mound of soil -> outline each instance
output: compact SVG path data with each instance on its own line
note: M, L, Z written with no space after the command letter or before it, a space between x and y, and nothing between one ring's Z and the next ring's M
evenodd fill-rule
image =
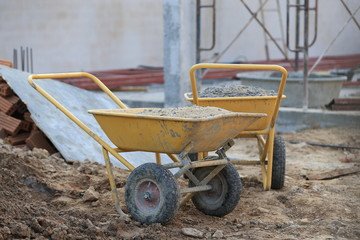
M58 155L49 155L46 151L39 149L30 150L14 148L0 140L0 239L160 239L212 238L233 239L358 239L360 235L359 225L360 213L359 188L360 174L356 173L328 180L307 180L303 177L339 168L354 168L360 165L360 150L311 146L304 142L308 141L360 147L360 129L348 128L309 130L294 134L284 134L285 139L303 142L296 145L286 142L287 167L285 187L281 190L263 191L260 175L260 168L256 166L237 166L244 186L240 202L234 211L224 217L212 217L199 212L190 201L180 208L175 218L166 224L143 225L131 219L124 220L119 216L114 208L105 167L100 164L87 161L83 162L66 162ZM229 157L245 159L254 159L258 158L257 145L250 139L236 139L235 144L228 152ZM123 196L124 188L130 171L114 168L114 172L117 189L120 193L122 209L126 212ZM180 179L180 184L187 184L186 179Z

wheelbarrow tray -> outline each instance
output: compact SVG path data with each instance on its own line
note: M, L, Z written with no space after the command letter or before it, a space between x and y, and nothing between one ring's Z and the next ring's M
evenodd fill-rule
M274 114L274 112L277 96L258 96L256 97L227 97L205 98L198 98L198 106L209 106L221 108L234 112L259 113L263 113L268 115L257 121L246 129L248 131L255 131L267 129ZM185 93L185 98L194 105L194 101L192 97L190 97L192 93ZM281 98L285 98L284 94Z
M142 151L179 154L191 142L193 145L189 153L193 153L218 150L229 138L230 140L246 129L257 120L266 117L266 114L252 113L227 113L210 117L188 118L182 118L163 116L152 116L141 113L146 108L136 108L132 109L117 109L95 110L88 110L92 113L104 132L112 142L114 144L123 151Z

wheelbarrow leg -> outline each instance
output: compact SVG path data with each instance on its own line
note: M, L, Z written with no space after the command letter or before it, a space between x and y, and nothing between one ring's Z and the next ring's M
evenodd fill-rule
M274 142L275 132L274 128L271 128L269 132L268 141L269 139L268 152L268 157L266 181L264 185L264 190L269 190L271 189L272 179L273 160L273 150Z
M115 208L122 218L126 219L127 217L128 219L128 215L123 212L120 207L120 204L118 192L116 188L116 186L112 169L112 164L111 164L108 152L105 148L102 148L103 154L105 160L106 168L109 179L111 190L113 200L115 204Z
M260 156L260 163L262 172L263 184L263 189L266 191L270 190L271 186L272 177L273 159L273 152L274 140L275 130L274 128L270 128L270 129L264 145L264 140L262 136L257 136L258 143ZM267 157L267 161L266 163L266 159Z

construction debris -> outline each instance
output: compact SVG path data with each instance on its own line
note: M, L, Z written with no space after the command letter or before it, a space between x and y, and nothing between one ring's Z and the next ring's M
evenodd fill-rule
M338 110L349 111L360 110L360 98L346 98L340 99L342 98L336 98L338 99L333 99L326 107L332 110Z
M35 124L31 117L31 113L27 110L26 106L14 92L4 79L0 75L0 137L13 146L22 147L26 146L31 149L36 148L42 148L47 150L51 154L58 152L56 148L53 145Z
M67 162L78 161L82 162L86 160L104 163L102 149L92 138L46 99L28 84L27 80L29 73L24 72L0 65L0 74L4 79L0 84L6 83L21 101L20 105L14 114L10 116L16 119L15 123L19 124L19 127L11 122L9 131L18 131L14 136L23 132L29 127L30 136L24 141L28 146L37 148L44 145L45 141L38 141L37 137L47 137L64 158ZM93 92L82 89L51 79L40 79L37 82L41 87L58 101L102 139L107 142L110 142L92 115L88 114L88 110L95 109L113 109L119 107L107 95L100 95ZM128 152L120 154L124 157L136 167L147 162L153 162L155 158L154 153L140 152ZM165 154L161 154L163 163L169 163L173 161ZM110 155L110 157L115 165L124 168L126 167ZM10 135L3 126L0 126L7 135ZM11 96L5 97L1 96L7 99L16 100L11 98ZM10 115L4 115L0 116L6 118ZM35 129L42 132L34 132ZM8 87L4 85L4 88L8 89Z

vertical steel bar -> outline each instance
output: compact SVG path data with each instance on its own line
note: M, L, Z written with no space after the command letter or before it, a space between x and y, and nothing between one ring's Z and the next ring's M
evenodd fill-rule
M26 71L29 72L29 49L30 48L26 47Z
M25 71L25 56L24 55L25 53L23 48L22 45L20 49L21 53L20 51L21 59L21 70L24 71Z
M201 17L201 9L204 8L212 8L212 42L210 46L211 47L205 48L201 48L200 45L202 44L199 44L199 50L202 51L208 51L212 50L215 46L216 40L216 11L215 0L213 0L212 4L208 5L203 5L199 4L199 20ZM201 34L200 37L199 35L200 39L201 39ZM201 19L200 22L201 24Z
M18 49L13 49L13 60L14 68L17 69L18 67L17 51L17 50Z
M313 26L314 24L314 36L312 40L309 44L309 47L311 47L315 42L317 38L318 21L318 0L315 0L315 7L310 8L308 9L314 11L315 24L314 22Z
M304 76L303 83L304 92L303 101L303 109L307 109L308 107L308 94L309 96L308 87L308 35L309 27L308 25L309 21L308 16L309 18L309 0L305 0L304 5L304 44L303 53L304 57L303 62L303 78Z
M269 48L268 46L266 33L263 30L263 34L265 43L265 48L266 60L269 60L270 59ZM264 27L265 25L265 16L263 8L261 12L260 11L262 20L264 23ZM263 4L262 0L259 0L260 7L262 4L263 6Z
M200 58L200 48L201 30L201 25L200 4L200 0L197 0L196 3L196 63L200 63L201 59Z
M30 59L31 69L31 73L35 72L33 70L33 51L31 47L30 50Z
M280 26L281 38L283 43L283 47L286 54L287 55L288 55L287 48L286 49L285 39L284 28L282 14L280 5L279 0L276 1L276 2L278 14L279 22Z
M201 46L200 48L201 42L201 0L197 0L196 3L196 60L196 64L201 62ZM201 89L202 81L202 75L199 70L199 72L196 73L197 80L198 78L199 80L197 83L198 90L199 89Z
M297 49L297 51L295 51L295 71L298 71L299 69L299 52L298 50L300 46L299 47L300 30L299 24L300 22L300 10L299 6L296 7L296 12L295 35L295 49ZM300 4L300 0L297 0L296 3L296 5L299 5Z

